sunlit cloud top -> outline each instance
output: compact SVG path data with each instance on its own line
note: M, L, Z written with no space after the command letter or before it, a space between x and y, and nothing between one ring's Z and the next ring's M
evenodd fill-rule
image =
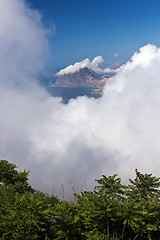
M116 72L119 70L115 70L108 68L102 68L98 66L101 65L104 61L104 60L102 56L98 56L96 57L91 61L87 58L80 62L78 62L73 65L71 65L61 70L55 75L60 76L61 76L65 74L68 74L77 72L81 69L85 68L86 67L92 70L97 73L102 74L107 74L109 72Z

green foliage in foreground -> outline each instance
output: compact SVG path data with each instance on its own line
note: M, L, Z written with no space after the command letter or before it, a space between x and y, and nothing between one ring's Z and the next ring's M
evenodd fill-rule
M2 159L0 162L0 239L5 240L26 240L24 239L52 240L56 239L63 240L136 240L156 240L160 239L160 179L150 174L143 174L136 170L136 176L134 180L129 179L130 184L127 186L121 184L121 180L116 174L112 176L107 177L103 175L101 179L95 181L98 183L93 191L86 191L79 194L75 194L75 202L60 201L56 196L50 196L39 191L34 190L28 183L28 176L29 172L24 171L19 173L16 169L16 165Z

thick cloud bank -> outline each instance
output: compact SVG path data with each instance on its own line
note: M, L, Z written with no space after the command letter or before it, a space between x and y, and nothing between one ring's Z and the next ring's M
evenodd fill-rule
M102 174L110 174L117 173L124 179L133 176L135 167L144 172L150 172L160 176L159 166L160 148L160 49L152 45L145 46L133 55L132 59L123 66L112 82L106 85L102 99L98 100L81 97L71 101L67 105L63 105L60 99L49 96L34 80L43 65L44 55L47 47L45 33L38 13L28 8L23 0L6 0L0 2L0 125L0 158L14 162L22 169L30 170L30 181L33 186L41 190L51 192L55 189L60 189L61 184L71 184L74 189L81 188L81 185L93 186L95 178L100 178Z
M79 70L84 68L86 67L90 69L99 74L115 73L119 71L119 69L115 69L105 68L103 69L98 66L104 62L104 60L102 56L98 56L96 57L91 61L87 58L80 62L75 63L74 65L70 65L67 67L61 70L55 75L60 76L67 74L78 72Z

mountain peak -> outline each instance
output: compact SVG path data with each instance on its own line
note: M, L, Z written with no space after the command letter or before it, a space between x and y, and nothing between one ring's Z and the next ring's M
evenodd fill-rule
M64 75L58 77L54 86L59 87L93 87L102 85L102 78L104 83L104 76L101 76L96 73L92 70L87 67L85 67L81 69L80 70L73 73L64 74ZM108 78L107 75L106 78Z

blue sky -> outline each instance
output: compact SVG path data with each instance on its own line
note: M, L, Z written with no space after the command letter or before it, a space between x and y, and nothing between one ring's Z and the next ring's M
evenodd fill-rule
M154 0L155 1L147 0L136 0L132 1L128 0L44 0L28 0L32 7L39 9L43 17L43 21L48 28L54 23L55 27L55 33L53 36L49 36L49 40L51 51L53 55L53 59L50 63L50 68L54 71L67 66L81 60L88 58L92 59L100 54L105 60L104 64L108 65L118 61L126 62L133 53L146 44L150 43L159 46L160 40L160 1ZM115 59L114 54L119 52L119 54Z

